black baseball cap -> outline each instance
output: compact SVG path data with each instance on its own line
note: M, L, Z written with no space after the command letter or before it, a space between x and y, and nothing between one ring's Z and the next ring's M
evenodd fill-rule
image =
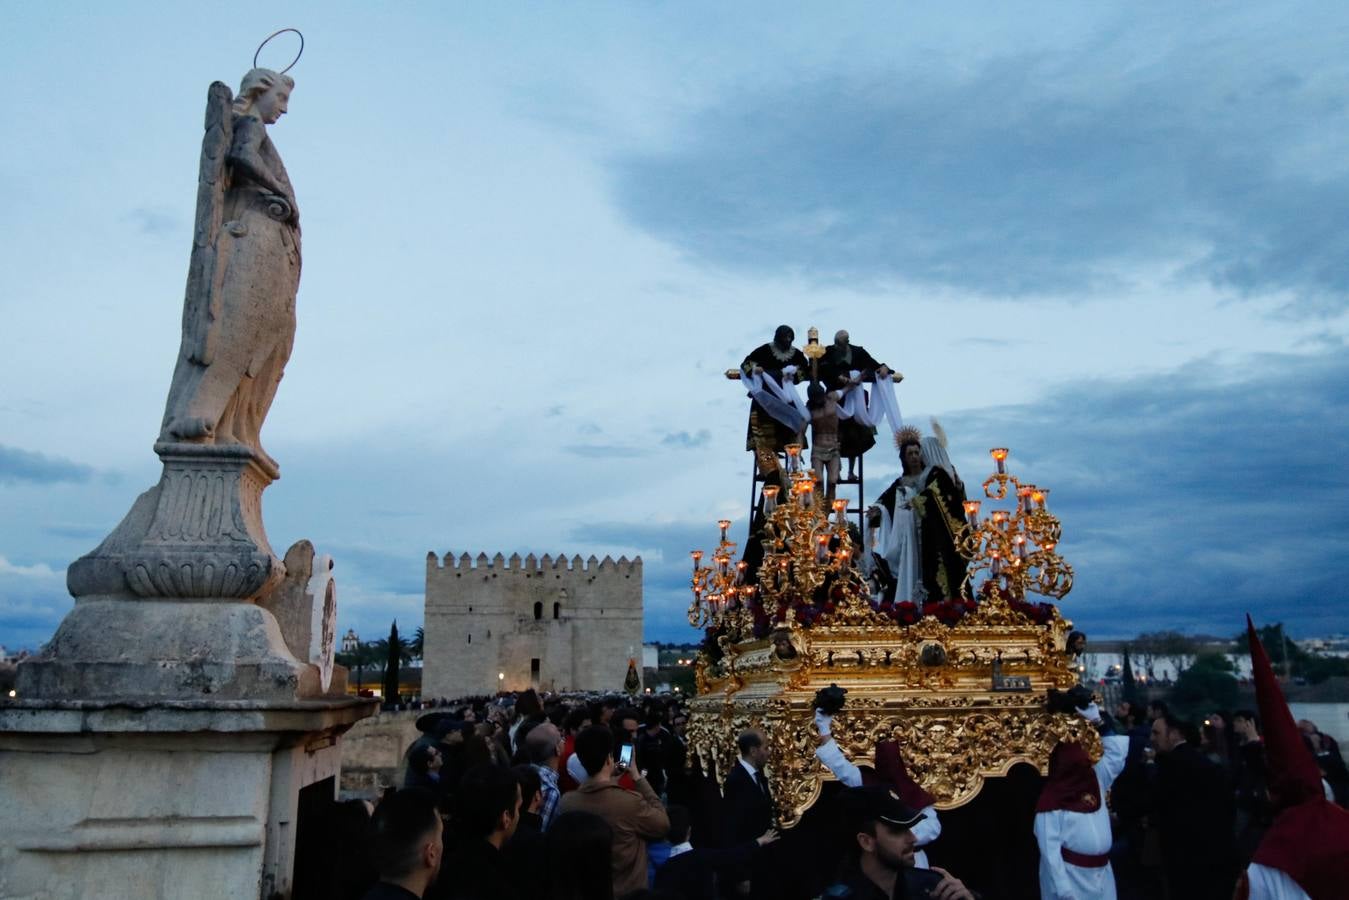
M896 828L909 829L925 818L924 814L907 806L894 790L879 786L849 788L842 797L846 814L851 824L859 828L869 822L880 821Z

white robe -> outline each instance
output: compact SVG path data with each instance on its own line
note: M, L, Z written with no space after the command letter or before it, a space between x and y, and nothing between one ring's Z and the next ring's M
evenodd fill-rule
M1060 852L1063 845L1078 853L1094 855L1108 854L1113 843L1109 814L1104 801L1108 791L1125 764L1129 742L1127 734L1103 737L1104 754L1094 767L1102 800L1100 807L1090 814L1063 810L1037 813L1034 822L1034 830L1040 852L1039 878L1042 900L1115 900L1116 892L1112 867L1108 864L1099 868L1080 867L1066 862Z
M1281 870L1253 863L1248 866L1246 873L1249 886L1249 900L1310 900L1309 896L1291 877Z
M921 604L924 599L921 575L920 552L916 518L912 509L908 505L918 493L902 485L896 492L895 507L892 515L884 506L880 507L881 521L878 533L877 552L885 560L896 583L895 602L913 602Z
M849 787L860 787L863 783L860 769L850 761L831 737L827 742L817 747L816 755L841 783ZM915 868L930 868L928 858L923 848L940 836L941 824L934 806L930 805L921 810L925 817L913 826L911 830L916 840L915 861Z

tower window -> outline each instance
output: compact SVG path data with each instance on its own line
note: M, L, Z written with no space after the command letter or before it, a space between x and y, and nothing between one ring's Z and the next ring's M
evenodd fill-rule
M556 602L553 605L553 619L556 620L560 618L560 603Z
M535 602L533 608L534 619L537 621L542 619L543 609L543 605L541 601L539 602Z

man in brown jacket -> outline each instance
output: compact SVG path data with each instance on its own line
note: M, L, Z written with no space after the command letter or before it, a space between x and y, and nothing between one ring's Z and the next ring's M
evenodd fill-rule
M576 737L575 752L588 776L578 789L562 796L559 812L583 811L598 815L608 823L613 832L612 866L614 896L619 897L647 887L647 841L665 838L669 830L669 818L660 800L635 764L630 767L636 790L625 789L616 783L618 771L614 759L614 738L610 729L593 725L581 731Z

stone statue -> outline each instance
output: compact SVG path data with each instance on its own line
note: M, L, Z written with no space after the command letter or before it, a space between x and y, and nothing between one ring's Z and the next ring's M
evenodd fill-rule
M286 113L294 80L270 69L254 68L244 76L237 98L219 81L208 88L194 233L183 312L181 345L155 450L164 464L160 482L143 493L103 543L68 567L67 586L78 603L54 635L49 656L28 671L28 686L46 693L85 696L213 694L218 697L311 696L329 689L332 618L301 603L313 567L309 558L284 590L286 567L271 549L263 523L261 497L280 470L260 445L260 432L291 352L296 326L295 302L301 267L298 209L290 180L266 129ZM325 595L306 602L328 605L328 585L316 582L312 589Z
M295 332L295 298L301 270L299 214L291 182L266 128L286 113L294 80L268 69L254 68L244 76L237 99L218 81L209 90L199 181L194 238L184 303L181 347L169 392L159 441L245 446L264 456L258 437L291 351Z

